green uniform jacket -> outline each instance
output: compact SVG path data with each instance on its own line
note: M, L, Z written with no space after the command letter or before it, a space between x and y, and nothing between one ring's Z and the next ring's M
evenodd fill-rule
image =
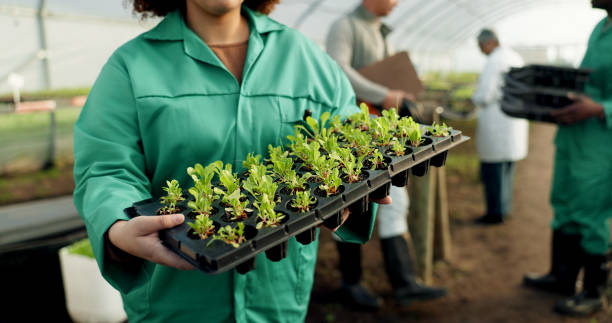
M605 120L591 118L573 125L559 127L555 140L556 147L555 164L551 201L555 215L551 226L569 233L582 234L582 249L593 254L602 254L607 251L609 240L609 227L608 220L612 215L612 145L612 27L604 32L604 26L608 18L605 18L594 30L590 38L587 51L580 67L591 69L592 73L585 90L587 95L604 106Z
M199 162L205 165L216 160L233 163L234 169L242 168L241 162L249 151L266 155L268 144L278 145L303 118L308 108L316 119L325 111L344 116L358 111L351 85L336 64L316 45L299 33L268 18L243 8L250 27L250 36L241 85L199 37L186 26L180 12L170 13L159 25L119 48L104 66L75 125L75 203L86 224L96 258L104 277L121 292L130 322L297 322L305 319L313 279L318 244L301 245L291 238L287 258L277 263L269 262L263 253L257 257L256 269L242 276L234 270L212 276L198 271L181 271L147 262L134 268L104 259L103 235L116 220L127 219L122 210L134 202L152 197L160 198L165 180L176 178L185 189L193 185L185 169ZM348 240L366 242L368 234L354 235L346 224L338 231Z

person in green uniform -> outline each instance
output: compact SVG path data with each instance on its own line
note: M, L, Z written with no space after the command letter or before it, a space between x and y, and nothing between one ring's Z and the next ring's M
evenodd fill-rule
M337 65L316 45L298 32L276 22L264 15L276 1L230 0L190 0L173 2L134 0L134 10L145 15L165 17L155 28L138 36L116 50L102 69L74 128L75 152L75 205L85 222L97 262L104 278L121 293L129 322L299 322L305 319L313 280L318 243L303 245L290 238L287 258L279 262L270 262L262 255L257 256L256 269L240 276L234 269L214 276L199 272L160 243L157 231L181 224L185 220L183 214L129 218L121 211L135 201L163 196L162 187L167 179L177 179L185 188L192 184L185 170L196 163L207 164L217 160L232 163L235 170L241 168L241 160L250 152L265 154L269 144L278 145L308 113L317 118L326 111L343 117L358 111L351 85ZM336 232L349 241L366 242L368 233L354 234L348 225L341 225ZM391 199L385 198L379 203L389 203ZM372 215L369 234L375 220Z
M574 295L578 272L584 266L584 278L582 291L568 299L561 300L555 306L555 310L563 314L589 314L601 309L604 303L602 291L608 276L606 261L610 235L609 220L612 216L612 191L609 186L612 181L612 107L612 22L610 16L612 12L612 0L592 0L593 7L606 10L608 14L595 28L589 40L587 51L580 67L592 70L584 95L571 94L574 103L553 113L560 124L555 140L556 149L551 202L554 210L553 227L552 263L550 272L544 276L526 275L524 281L527 286L568 295Z

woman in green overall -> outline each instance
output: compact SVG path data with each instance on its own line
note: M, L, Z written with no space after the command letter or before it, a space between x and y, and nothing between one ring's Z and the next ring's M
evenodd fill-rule
M576 103L552 113L560 124L555 140L556 149L551 202L554 210L552 256L551 271L545 276L526 275L524 281L527 286L568 295L574 295L572 298L559 301L555 306L555 310L563 314L587 315L601 309L604 304L602 290L605 286L608 275L606 256L610 241L609 220L612 216L612 95L612 21L610 17L612 13L612 0L592 0L593 7L606 10L609 14L595 28L589 40L588 49L580 67L593 70L585 89L586 95L571 95ZM575 287L578 273L584 266L584 279L582 291L575 296Z
M185 170L196 163L206 164L218 160L232 163L235 170L249 151L265 155L269 144L278 145L309 112L317 119L324 112L344 116L357 112L354 93L349 82L336 64L316 45L297 32L262 15L277 1L220 0L152 1L134 0L134 10L146 15L166 17L156 27L128 42L117 50L103 67L75 126L75 203L86 224L97 261L104 277L121 293L130 322L297 322L305 319L313 281L317 244L302 245L290 238L287 258L279 262L270 262L262 255L257 256L256 269L242 276L233 270L213 276L192 269L190 265L161 245L157 232L184 222L184 215L128 218L121 211L136 201L163 196L162 187L167 179L177 179L184 186L192 183ZM342 226L336 232L349 241L364 242L370 237L352 234L349 228Z

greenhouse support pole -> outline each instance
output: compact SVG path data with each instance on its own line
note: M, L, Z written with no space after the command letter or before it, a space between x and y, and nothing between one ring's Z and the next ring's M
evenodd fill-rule
M43 83L44 90L49 90L51 87L51 81L46 34L45 23L45 16L46 0L39 0L39 3L37 13L37 22L39 37L39 42L40 52L43 53L41 59L41 72ZM43 169L48 169L54 167L55 163L55 149L56 127L56 123L55 108L49 111L50 117L50 127L49 142L46 160L43 165Z

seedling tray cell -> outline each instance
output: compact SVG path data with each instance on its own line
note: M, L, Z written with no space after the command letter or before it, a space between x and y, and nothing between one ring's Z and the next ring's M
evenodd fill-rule
M388 195L391 184L403 186L407 183L409 173L425 175L431 161L432 165L443 166L448 150L468 140L460 131L452 130L449 136L437 137L424 135L422 144L417 147L408 147L404 156L394 156L389 147L379 147L386 165L374 170L366 168L362 169L362 179L355 183L343 182L337 194L330 196L320 189L321 183L309 182L305 188L317 200L307 212L301 213L289 204L296 197L281 184L277 189L275 211L285 215L278 226L257 228L258 222L258 211L253 204L255 198L245 191L249 202L247 207L253 210L246 219L234 220L226 213L225 206L218 201L213 202L214 212L208 217L214 222L215 232L225 226L236 227L239 223L243 223L245 240L236 247L221 240L215 240L210 237L203 240L195 234L187 223L194 221L196 215L188 205L189 199L177 203L181 213L186 215L186 222L171 229L160 231L160 238L165 245L197 268L207 273L220 273L235 267L239 273L245 273L254 268L256 255L264 251L269 261L280 261L287 256L288 240L295 236L299 243L308 244L315 240L317 235L317 227L324 225L331 228L337 227L342 222L342 211L347 207L352 213L343 225L358 234L367 234L370 229L371 212L368 211L369 200L382 198ZM130 217L156 215L163 205L158 201L149 199L134 203L124 211ZM301 176L307 170L295 159L294 167ZM218 180L211 183L216 187L220 187ZM245 179L247 174L243 172L240 176L241 180Z

